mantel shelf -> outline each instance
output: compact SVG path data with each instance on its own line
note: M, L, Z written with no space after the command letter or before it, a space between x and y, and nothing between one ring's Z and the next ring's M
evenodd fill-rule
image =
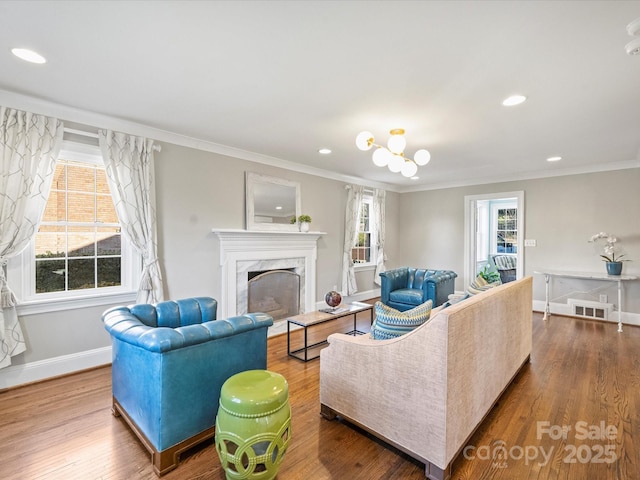
M212 232L220 237L236 237L240 236L253 237L257 237L261 236L270 238L279 237L306 236L315 236L317 237L328 234L326 232L316 231L303 232L295 231L281 231L257 230L235 229L212 228Z

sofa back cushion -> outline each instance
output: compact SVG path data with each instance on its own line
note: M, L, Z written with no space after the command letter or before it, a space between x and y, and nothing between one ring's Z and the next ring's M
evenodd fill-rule
M434 270L420 269L412 268L408 268L408 275L406 289L422 289L424 284L425 277L436 272Z
M169 301L161 302L155 305L147 304L138 304L129 307L130 312L146 325L152 327L160 327L177 328L183 326L205 323L206 322L216 320L217 316L217 301L209 297L194 297L173 301Z
M424 323L429 319L432 307L432 300L427 300L426 302L412 309L401 312L378 301L374 306L375 312L375 319L371 329L371 337L377 340L384 340L401 336L411 331Z

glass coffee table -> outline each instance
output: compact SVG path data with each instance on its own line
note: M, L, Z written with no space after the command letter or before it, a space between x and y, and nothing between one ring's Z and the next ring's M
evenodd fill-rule
M287 346L288 354L305 362L319 357L321 349L327 345L327 336L332 333L345 333L351 335L358 335L367 334L357 329L357 314L368 311L370 323L373 323L373 305L360 302L353 302L348 304L342 304L333 309L320 310L302 314L287 318ZM353 328L346 332L340 332L325 324L353 315ZM301 330L302 339L302 347L292 349L292 335Z

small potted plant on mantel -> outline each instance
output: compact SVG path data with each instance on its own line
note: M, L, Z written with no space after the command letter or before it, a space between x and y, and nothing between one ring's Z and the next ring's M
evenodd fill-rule
M305 214L298 216L299 227L301 232L308 232L309 230L310 224L312 220L310 216Z

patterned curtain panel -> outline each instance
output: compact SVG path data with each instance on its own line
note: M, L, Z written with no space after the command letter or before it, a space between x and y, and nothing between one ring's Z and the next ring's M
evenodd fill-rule
M16 299L7 282L5 271L8 259L22 252L36 234L51 187L57 157L62 143L63 123L56 119L4 107L0 107L0 369L10 365L12 356L18 355L26 350L25 342L16 311Z
M352 258L352 250L355 244L357 238L359 217L363 195L364 187L357 185L346 185L348 193L345 220L345 237L343 250L342 279L341 291L343 295L352 295L358 291L356 282L354 264Z
M385 255L384 249L385 239L385 206L386 192L385 190L375 189L373 197L373 221L374 221L377 234L376 243L377 254L376 261L376 267L374 275L374 281L377 285L381 285L381 279L379 275L386 270L384 265Z
M153 140L117 132L100 130L99 135L99 142L106 167L106 171L117 214L125 236L134 246L143 259L143 270L136 303L156 303L164 300L162 275L157 255L157 239L155 205Z

